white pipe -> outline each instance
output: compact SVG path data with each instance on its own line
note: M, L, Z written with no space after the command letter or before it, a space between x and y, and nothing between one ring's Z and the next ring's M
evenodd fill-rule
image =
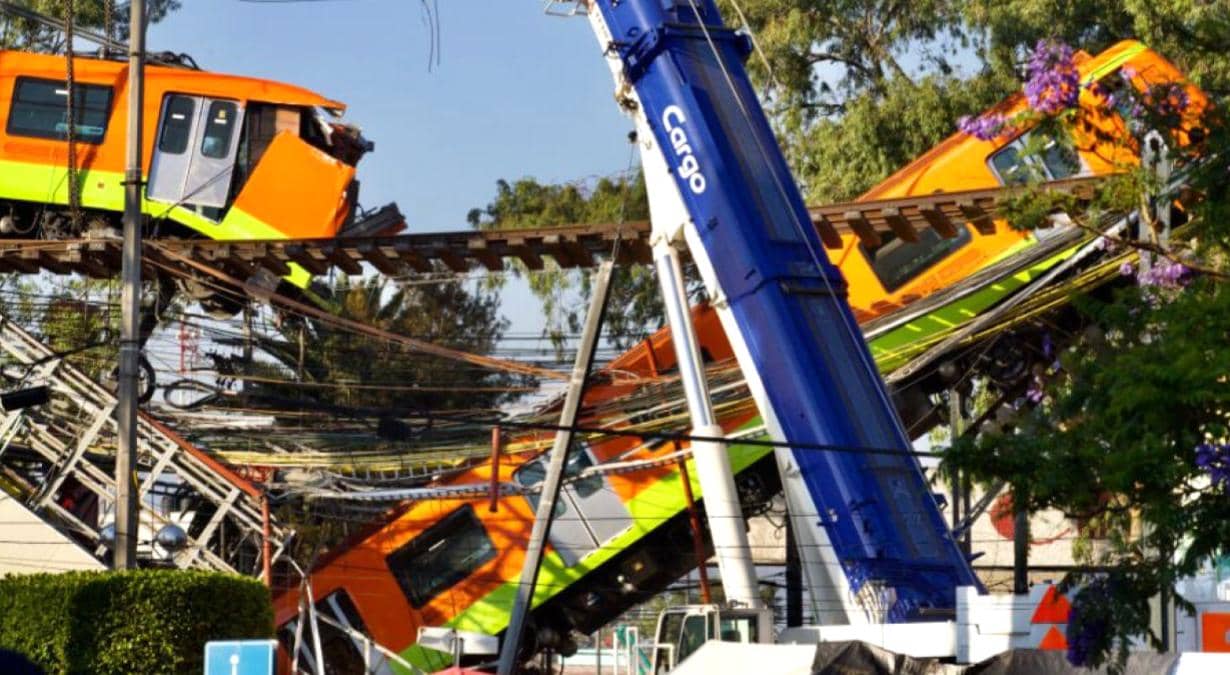
M713 441L692 441L691 448L711 536L727 601L748 607L763 607L743 515L725 443ZM692 435L718 438L724 435L723 429L717 424L709 395L699 348L691 319L678 252L663 239L654 245L654 257L679 371L693 424ZM654 191L650 189L651 209Z

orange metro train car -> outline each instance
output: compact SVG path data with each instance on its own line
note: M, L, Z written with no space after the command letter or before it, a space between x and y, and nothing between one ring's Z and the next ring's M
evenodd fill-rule
M1048 150L1039 157L1022 155L1034 129L1025 128L993 140L982 140L961 132L954 133L859 197L859 201L888 199L992 188L1021 182L1032 174L1048 180L1111 174L1140 161L1122 108L1107 111L1102 97L1082 87L1079 99L1083 117L1093 128L1072 131L1075 154L1061 150L1062 145L1050 138ZM849 300L861 322L940 290L993 262L1034 243L1032 235L1014 230L1000 221L994 234L981 234L970 224L963 225L955 238L942 238L932 229L919 230L919 243L904 242L890 233L881 233L881 245L869 248L851 233L843 234L843 248L829 251L830 259L841 268L849 287ZM1139 92L1160 84L1183 83L1192 103L1185 115L1185 122L1194 126L1207 103L1204 93L1186 82L1181 72L1163 57L1136 40L1124 40L1094 56L1078 51L1074 59L1083 84L1097 82L1112 93L1129 85ZM985 112L1011 116L1028 109L1024 94L1016 94Z
M239 240L334 237L353 220L357 201L356 162L373 147L356 129L337 120L346 106L309 90L283 83L177 67L146 66L142 167L145 186L143 209L159 235ZM118 226L123 207L128 84L126 62L74 56L72 128L82 217L75 224L70 217L68 88L65 57L0 50L0 236L15 238L67 238ZM289 279L299 287L307 285L307 273L298 268Z

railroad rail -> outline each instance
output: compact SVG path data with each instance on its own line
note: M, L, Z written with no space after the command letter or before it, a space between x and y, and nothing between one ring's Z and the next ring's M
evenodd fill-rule
M617 238L620 242L617 263L650 263L650 225L644 221L511 230L479 230L387 236L292 240L234 241L166 239L151 240L145 250L147 273L152 274L157 266L182 267L184 258L222 270L242 280L263 270L280 277L290 273L292 262L319 276L335 270L348 275L361 275L366 264L386 275L405 275L445 270L460 273L479 268L494 271L506 270L506 261L516 259L532 270L543 269L547 256L564 268L590 267L610 254ZM907 241L917 241L921 232L930 229L946 239L957 235L961 226L968 222L982 232L994 232L999 203L1025 189L1017 186L892 199L840 203L812 208L809 212L827 248L842 248L844 235L853 234L868 246L878 246L888 233ZM119 273L121 242L117 237L67 240L0 240L0 273L34 274L44 271L106 279ZM1098 176L1047 182L1044 188L1071 193L1081 200L1091 198Z

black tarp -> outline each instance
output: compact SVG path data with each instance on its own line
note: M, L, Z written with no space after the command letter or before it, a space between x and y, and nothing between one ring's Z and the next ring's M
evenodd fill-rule
M1026 649L1011 650L973 665L959 666L943 663L937 659L919 659L894 653L866 643L851 641L822 643L818 645L812 671L813 675L1085 675L1105 673L1105 669L1093 670L1071 666L1063 652ZM1123 675L1159 675L1173 671L1179 659L1178 654L1139 653L1131 655L1123 671Z

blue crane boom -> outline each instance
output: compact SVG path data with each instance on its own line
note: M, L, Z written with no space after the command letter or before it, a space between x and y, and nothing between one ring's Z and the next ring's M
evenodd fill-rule
M725 26L714 0L590 0L589 15L617 82L617 98L638 123L657 244L686 239L770 433L800 448L778 451L793 522L798 526L810 584L831 594L822 603L842 608L827 619L848 622L920 620L928 610L953 608L957 587L979 585L967 561L950 534L847 303L845 280L827 257L743 64L753 49L749 37ZM720 562L722 542L714 534ZM702 483L708 505L712 494Z

